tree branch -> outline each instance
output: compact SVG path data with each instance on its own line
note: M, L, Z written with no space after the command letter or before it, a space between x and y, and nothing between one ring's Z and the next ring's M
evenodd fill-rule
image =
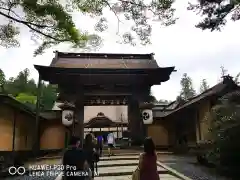
M15 21L16 21L15 18L13 17L9 15L11 14L9 12L13 13L13 14L19 18L22 18L20 16L16 14L13 10L10 9L12 8L8 8L0 7L0 9L8 11L8 14L2 15L4 16ZM42 25L34 23L31 22L18 19L19 23L23 23L22 24L26 23L37 27L38 28L52 28L53 26ZM14 18L13 20L12 18L13 18ZM7 17L8 16L10 17Z
M54 37L50 35L40 31L41 30L36 29L29 25L34 25L31 23L26 21L20 20L15 18L0 11L0 15L1 15L16 22L23 24L29 28L30 29L46 37L54 40L57 41L61 42L68 41L68 39L59 39ZM35 26L37 26L36 23Z
M119 24L121 21L119 18L119 17L116 12L115 12L111 6L108 1L104 0L103 0L104 4L105 2L106 4L109 8L115 15L117 17L118 23L118 27L117 30L118 28L117 33L118 35L119 31Z

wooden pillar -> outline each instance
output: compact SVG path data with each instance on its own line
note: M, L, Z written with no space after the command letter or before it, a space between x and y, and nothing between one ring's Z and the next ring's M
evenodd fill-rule
M139 103L137 99L135 98L131 98L128 105L128 115L129 123L130 135L133 143L131 144L136 145L140 145L141 143L142 138L143 137L139 136L140 130L140 120L141 122L140 114Z
M76 108L75 116L77 121L77 126L75 128L75 135L79 137L81 141L81 145L83 145L84 139L84 102L82 97L80 100L79 98L75 104Z
M42 80L41 75L39 75L38 84L37 95L36 112L35 129L35 134L33 148L33 153L34 151L35 155L37 155L40 149L40 120L39 116L40 112L40 106L41 94L41 90Z
M13 123L13 135L12 139L13 137L12 142L12 150L14 153L15 149L15 141L16 137L15 139L16 133L16 121L17 115L16 110L14 110L14 114Z

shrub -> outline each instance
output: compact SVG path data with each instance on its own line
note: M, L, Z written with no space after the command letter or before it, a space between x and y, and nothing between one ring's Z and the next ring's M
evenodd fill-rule
M211 140L212 148L207 152L206 157L209 161L213 162L221 171L227 172L235 176L239 176L240 174L238 168L239 166L237 162L240 162L240 138L239 140L240 134L240 91L235 91L224 96L220 99L218 104L213 107L211 111L206 117L210 123L209 136L210 134Z

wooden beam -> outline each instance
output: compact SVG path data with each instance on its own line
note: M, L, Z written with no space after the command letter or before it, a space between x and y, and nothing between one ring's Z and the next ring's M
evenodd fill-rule
M13 131L12 144L12 150L14 153L15 149L15 143L16 129L16 119L17 115L15 114L17 114L15 108L14 111L13 121L13 125L12 128L13 126Z

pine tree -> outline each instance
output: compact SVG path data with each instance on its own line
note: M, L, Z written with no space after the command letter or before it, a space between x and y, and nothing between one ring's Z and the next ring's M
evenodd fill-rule
M4 88L6 81L4 72L0 69L0 93L4 93L5 89Z
M200 86L200 93L202 93L208 89L209 89L209 85L207 83L206 79L203 79Z
M219 67L221 68L221 76L225 76L227 73L227 69L224 68L224 66Z
M195 96L196 95L196 91L194 90L192 80L187 74L188 73L184 73L182 78L180 82L181 86L181 90L180 95L181 99L186 100L187 100Z

